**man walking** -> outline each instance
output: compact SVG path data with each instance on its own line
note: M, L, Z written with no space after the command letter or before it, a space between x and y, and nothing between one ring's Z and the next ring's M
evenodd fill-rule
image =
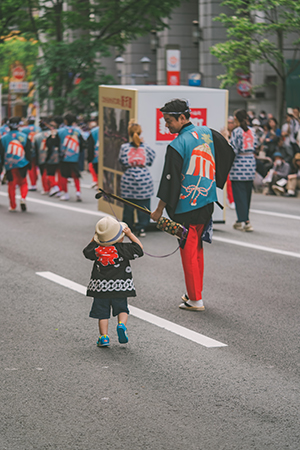
M172 134L179 133L177 137L168 145L163 171L157 196L160 199L156 210L150 216L155 221L159 220L165 207L171 219L184 225L188 230L188 235L185 244L180 250L185 279L187 293L182 296L183 303L178 306L182 309L196 311L201 311L205 309L202 298L204 264L202 238L203 231L210 221L213 211L213 204L217 199L217 187L223 188L235 155L232 148L221 134L205 126L197 127L190 122L190 110L186 101L177 99L167 103L159 110L163 113L167 128Z

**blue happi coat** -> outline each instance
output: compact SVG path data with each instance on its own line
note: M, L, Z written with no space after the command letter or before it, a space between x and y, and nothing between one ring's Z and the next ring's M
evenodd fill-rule
M98 163L99 149L99 127L96 127L91 130L91 135L93 139L95 144L94 147L94 158L92 161L93 165L94 164Z
M60 148L61 160L64 162L78 162L79 158L80 150L80 140L83 139L81 130L79 128L71 126L66 126L59 129L58 134L60 141Z
M211 130L206 126L197 127L192 124L181 130L178 136L170 145L180 154L183 159L183 163L181 177L181 187L179 200L175 212L176 214L185 213L202 207L217 200L215 173L215 152L213 139Z
M28 139L27 135L19 131L11 130L6 135L1 138L1 142L4 149L4 164L6 171L18 168L22 168L29 164L29 162L26 158L25 151L25 147Z

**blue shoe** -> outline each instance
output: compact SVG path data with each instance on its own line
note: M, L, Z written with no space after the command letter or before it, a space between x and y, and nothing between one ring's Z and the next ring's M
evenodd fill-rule
M109 346L109 337L106 335L102 335L104 336L100 336L98 340L97 345L98 347L102 347Z
M124 344L128 342L127 328L126 327L122 322L119 322L118 326L117 324L117 331L118 335L119 343Z

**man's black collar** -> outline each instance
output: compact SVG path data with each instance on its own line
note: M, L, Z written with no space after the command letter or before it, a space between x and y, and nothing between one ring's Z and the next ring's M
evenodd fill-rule
M180 131L182 131L184 128L189 126L193 124L191 122L187 122L189 123L184 124L181 129Z

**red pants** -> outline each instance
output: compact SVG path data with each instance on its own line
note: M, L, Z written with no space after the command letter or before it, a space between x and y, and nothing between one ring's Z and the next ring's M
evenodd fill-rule
M46 168L45 167L42 171L41 176L42 184L44 192L49 192L50 186L50 181L49 181Z
M65 192L66 194L68 191L68 178L62 177L61 178L61 190ZM72 170L72 177L74 181L76 192L80 192L80 180Z
M38 173L37 172L38 168L36 164L36 159L34 158L32 158L31 165L31 169L28 170L29 177L31 184L31 186L36 186L37 181L38 177Z
M190 225L187 239L184 248L180 250L187 292L189 299L193 301L197 301L202 299L203 280L204 268L204 259L202 242L201 237L203 232L204 226L202 223L197 225Z
M98 176L95 170L92 162L91 161L88 165L90 173L91 173L92 177L94 183L98 183Z
M227 197L229 204L230 204L234 203L234 199L232 189L232 185L228 175L227 182Z
M10 203L11 208L14 209L17 207L15 197L16 185L18 185L20 189L21 197L23 199L25 199L27 195L28 191L28 185L26 177L22 178L20 175L19 169L12 169L11 172L13 179L13 180L8 182L8 192Z
M48 175L49 185L50 189L55 186L58 186L61 191L62 189L62 177L59 169L58 168L55 172L55 175ZM57 182L56 179L56 174L57 176Z

